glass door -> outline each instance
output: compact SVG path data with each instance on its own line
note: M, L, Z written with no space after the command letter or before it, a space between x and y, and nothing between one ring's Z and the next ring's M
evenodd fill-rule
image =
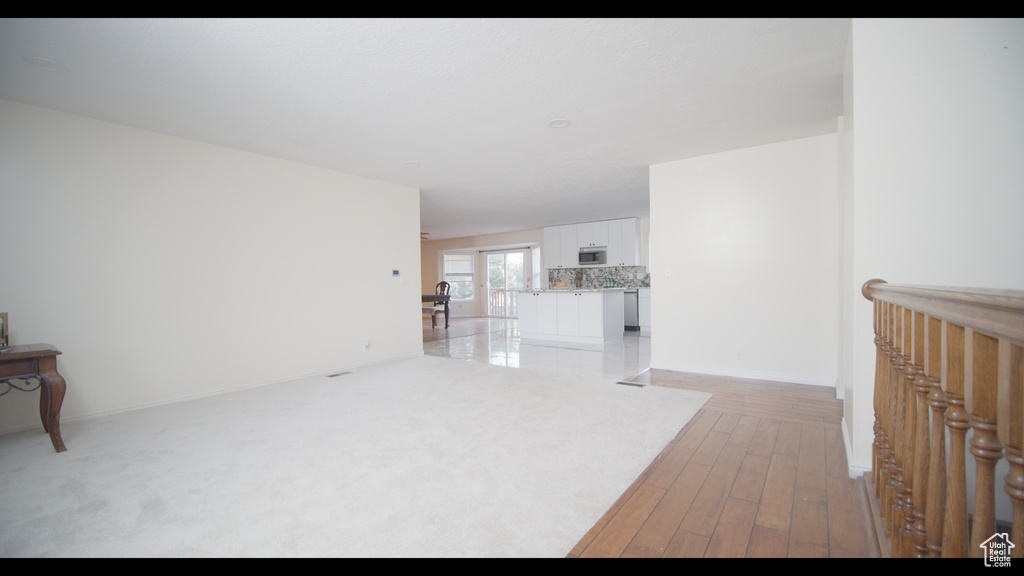
M487 276L487 291L488 297L487 316L512 317L518 317L517 300L518 291L526 289L526 271L524 265L526 261L526 251L519 251L492 253L486 254Z

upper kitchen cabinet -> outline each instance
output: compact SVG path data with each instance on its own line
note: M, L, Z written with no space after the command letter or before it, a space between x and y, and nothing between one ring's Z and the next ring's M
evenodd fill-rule
M559 228L558 226L543 228L543 243L542 250L544 262L544 267L549 269L562 268L561 249L561 243Z
M608 221L607 265L612 266L640 266L639 220L637 217L617 220Z
M577 240L578 248L583 249L597 247L607 247L609 240L609 221L601 221L599 222L593 222L577 224Z
M543 251L545 267L550 269L559 268L572 268L578 266L577 224L545 227L543 233L544 246Z
M638 218L623 219L556 226L544 228L544 249L545 267L550 269L579 267L578 253L581 249L602 248L606 251L606 266L640 266L640 227Z

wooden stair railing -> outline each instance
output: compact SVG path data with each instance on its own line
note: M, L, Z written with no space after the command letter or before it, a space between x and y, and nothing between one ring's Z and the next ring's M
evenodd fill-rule
M875 421L871 480L892 557L983 557L983 544L998 534L1012 542L1011 557L1024 556L1024 330L1024 291L992 290L894 285L871 279L862 288L863 295L874 304L876 367L874 397ZM1010 507L998 521L996 508L997 466L1003 458L1008 469L1000 488L1009 496ZM974 475L973 493L968 493L968 474ZM973 503L973 515L968 515L968 504Z

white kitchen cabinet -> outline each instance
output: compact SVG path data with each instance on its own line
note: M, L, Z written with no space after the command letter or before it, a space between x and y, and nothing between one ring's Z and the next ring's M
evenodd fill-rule
M639 219L635 218L608 221L607 266L640 266Z
M555 226L553 227L545 227L543 230L543 249L544 267L548 269L562 268L561 249L561 239L559 227Z
M609 240L609 221L599 221L577 224L577 247L581 249L600 247L607 247Z
M537 334L557 334L557 311L555 299L546 296L550 293L543 291L533 291L531 292L522 292L517 295L517 302L519 318L518 323L520 333Z
M575 336L579 335L579 292L560 292L555 294L556 299L557 329L557 333L566 336Z
M605 301L604 294L600 292L581 292L577 298L578 302L578 334L585 337L598 338L603 338L605 317L604 306ZM624 326L619 326L620 336ZM618 298L622 300L621 293Z
M538 298L537 317L538 315L537 327L537 333L543 335L554 335L558 333L557 316L557 303L554 298L540 297Z
M562 267L569 268L574 268L578 266L579 254L577 243L577 225L567 225L559 226L560 242L560 260Z
M587 338L604 338L604 307L605 295L599 291L571 291L557 293L556 297L557 309L557 334L568 336L581 336Z
M623 219L545 227L543 232L545 268L551 269L579 267L578 253L580 249L604 248L606 252L606 263L600 266L640 266L640 227L638 218Z
M545 227L543 231L543 250L545 266L549 269L578 267L577 224Z
M623 289L605 289L601 290L555 290L523 292L519 296L519 330L522 343L536 343L598 349L603 348L605 342L623 338Z

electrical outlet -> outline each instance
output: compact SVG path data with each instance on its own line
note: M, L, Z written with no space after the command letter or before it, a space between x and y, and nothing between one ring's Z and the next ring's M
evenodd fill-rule
M744 360L744 350L742 349L737 349L736 354L737 359L741 361Z
M363 351L368 351L370 348L371 344L370 340L365 340L363 343Z

